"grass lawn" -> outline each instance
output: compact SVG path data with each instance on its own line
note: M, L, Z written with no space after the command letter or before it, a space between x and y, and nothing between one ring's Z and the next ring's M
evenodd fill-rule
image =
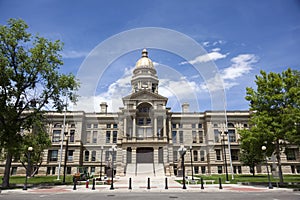
M62 182L63 176L60 176L60 180L57 180L57 176L36 176L34 177L28 178L28 184L43 184L41 183L50 184L62 184ZM24 184L25 182L25 176L11 176L10 179L10 184ZM71 184L72 182L72 177L73 176L70 175L66 176L66 182L67 184ZM2 184L2 176L0 176L0 184Z

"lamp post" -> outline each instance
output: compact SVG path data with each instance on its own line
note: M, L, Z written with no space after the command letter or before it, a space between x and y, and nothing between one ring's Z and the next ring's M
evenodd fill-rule
M181 189L186 189L185 178L185 171L184 160L184 156L186 153L186 147L185 149L183 145L181 145L181 146L178 150L181 156L181 160L182 172L183 184L183 188Z
M192 146L190 146L190 152L191 166L192 176L192 180L194 180L194 173L193 170L194 172L193 167L192 152Z
M225 134L227 134L227 132L224 132L223 135L221 131L220 134L222 137L223 145L221 142L221 144L223 147L224 163L225 167L226 181L227 182L229 182L228 173L227 163L226 152L225 138Z
M23 187L23 190L27 190L27 182L28 176L30 172L30 154L33 150L33 147L28 147L28 153L27 151L28 159L28 165L26 170L25 183Z
M114 145L111 149L110 147L110 152L112 152L112 170L111 179L112 177L111 181L111 185L110 190L114 190L114 185L113 181L114 175L114 159L115 147Z
M266 162L267 173L268 177L268 187L269 189L273 189L273 187L270 180L270 177L268 165L266 154L266 146L262 146L261 148L263 152Z
M103 150L103 146L101 146L101 150L100 161L100 181L102 181L102 162Z
M63 184L65 184L66 171L66 167L68 158L68 143L69 139L68 132L64 132L64 134L66 137L66 142L65 157L64 161L63 176Z

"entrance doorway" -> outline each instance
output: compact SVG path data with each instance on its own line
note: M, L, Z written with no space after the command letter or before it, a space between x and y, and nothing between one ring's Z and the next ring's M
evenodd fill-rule
M136 154L137 158L136 156L137 163L153 163L154 161L154 152L153 148L149 147L144 147L142 148L137 148Z

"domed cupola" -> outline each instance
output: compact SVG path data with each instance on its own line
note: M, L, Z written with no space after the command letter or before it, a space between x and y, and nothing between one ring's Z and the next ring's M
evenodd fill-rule
M155 69L152 61L148 56L148 52L145 48L142 51L142 56L136 63L131 82L132 88L132 93L139 92L137 91L146 90L150 92L157 93L158 93L158 80L157 73Z

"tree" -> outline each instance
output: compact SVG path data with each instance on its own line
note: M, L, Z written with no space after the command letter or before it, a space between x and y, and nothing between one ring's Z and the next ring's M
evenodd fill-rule
M63 110L64 102L61 97L65 95L74 103L78 98L75 93L79 86L78 82L72 74L66 75L58 73L59 67L63 64L61 55L59 53L62 49L62 43L58 40L53 42L39 36L33 36L27 32L28 26L22 19L8 19L8 25L0 25L0 145L5 149L6 155L6 161L2 187L8 187L9 183L10 169L13 156L18 156L26 138L23 133L21 135L22 130L31 130L33 125L43 120L43 110L47 105L59 111Z
M254 111L250 118L250 122L252 125L250 131L255 132L259 135L266 138L268 142L268 149L274 150L278 164L278 170L280 181L280 183L283 183L283 179L280 154L281 145L283 145L288 142L295 144L295 142L299 142L300 133L295 125L299 123L300 115L300 75L299 71L288 69L281 73L275 73L271 72L268 74L263 71L260 72L260 76L256 76L256 81L257 89L247 88L246 100L250 101L250 111Z

